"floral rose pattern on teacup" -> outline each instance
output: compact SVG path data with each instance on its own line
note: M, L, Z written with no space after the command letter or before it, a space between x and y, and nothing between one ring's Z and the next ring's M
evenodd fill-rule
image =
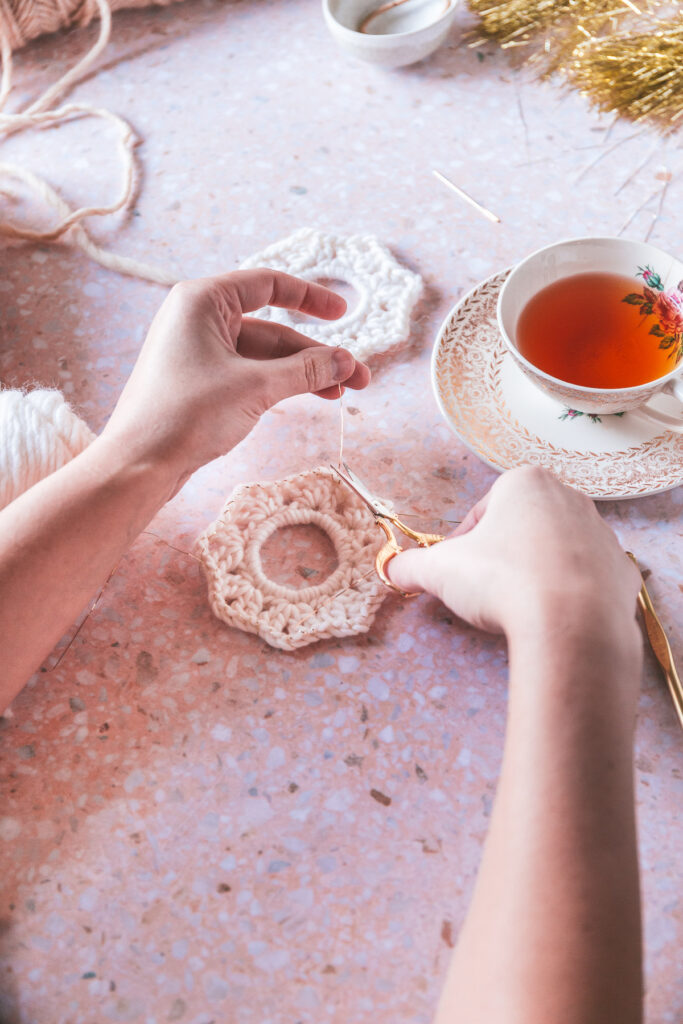
M653 305L653 309L666 335L680 335L683 330L683 294L675 291L669 294L662 292L656 299Z
M642 293L629 293L622 301L639 307L641 315L646 316L654 315L658 321L650 329L650 334L660 339L659 348L670 349L669 356L675 363L683 357L683 281L679 282L675 290L666 292L660 275L649 266L639 267L637 276L642 277L644 284Z
M559 419L563 421L568 420L573 420L580 417L586 416L591 422L600 424L602 421L601 415L594 413L585 413L582 411L567 407L559 416ZM626 414L623 412L615 412L617 413L607 414L617 417L622 417Z

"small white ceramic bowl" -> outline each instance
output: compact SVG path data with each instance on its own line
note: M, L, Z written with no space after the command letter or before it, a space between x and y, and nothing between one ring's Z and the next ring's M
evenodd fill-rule
M360 32L359 27L368 15L381 5L381 0L322 0L323 13L328 29L342 50L355 58L388 68L404 66L419 61L433 52L445 41L455 16L458 0L411 0L386 12L375 20L375 31Z

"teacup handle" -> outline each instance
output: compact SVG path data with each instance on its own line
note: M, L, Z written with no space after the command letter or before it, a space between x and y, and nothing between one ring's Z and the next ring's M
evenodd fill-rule
M681 410L679 415L674 415L657 411L649 408L647 403L635 409L633 413L661 425L674 432L683 433L683 375L679 374L667 383L658 394L672 394L681 404Z

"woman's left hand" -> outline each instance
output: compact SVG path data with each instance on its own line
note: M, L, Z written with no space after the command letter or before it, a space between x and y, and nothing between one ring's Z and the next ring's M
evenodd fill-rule
M325 398L339 398L340 386L362 389L369 383L370 370L345 349L328 347L288 327L248 317L248 312L270 305L291 309L326 320L337 320L347 309L343 298L323 286L264 268L181 283L174 287L156 315L136 363L103 436L156 461L161 459L177 477L176 491L195 469L230 450L250 432L262 414L277 402L292 395L311 392Z

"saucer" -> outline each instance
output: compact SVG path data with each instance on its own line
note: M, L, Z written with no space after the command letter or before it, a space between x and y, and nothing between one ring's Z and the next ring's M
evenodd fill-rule
M559 479L595 499L622 499L658 493L683 484L683 435L667 430L634 411L613 415L595 416L567 409L535 387L516 365L500 334L497 323L497 295L510 271L506 270L479 284L454 306L442 324L433 351L431 371L433 389L440 409L455 434L480 458L498 471L528 464L540 465L554 473ZM666 396L658 396L649 406L670 412L673 399Z

